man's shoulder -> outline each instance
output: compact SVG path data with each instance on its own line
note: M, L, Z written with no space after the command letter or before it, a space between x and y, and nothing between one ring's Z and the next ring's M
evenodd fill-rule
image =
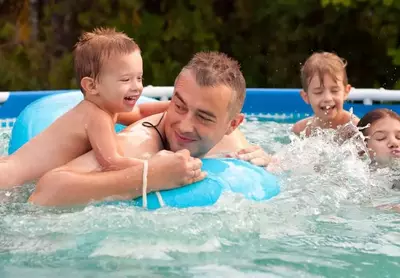
M152 136L153 138L153 133L155 139L159 136L157 132L151 132L156 129L159 132L164 136L164 113L158 113L160 114L155 114L142 119L126 127L121 133L121 134L128 133L137 133L142 134L144 130L145 131L146 131L147 136Z
M142 119L127 127L122 131L118 135L118 141L122 147L124 151L125 156L139 158L143 158L143 155L147 156L147 155L156 153L164 148L163 143L163 139L160 137L159 132L163 137L165 136L163 127L162 114L156 114Z

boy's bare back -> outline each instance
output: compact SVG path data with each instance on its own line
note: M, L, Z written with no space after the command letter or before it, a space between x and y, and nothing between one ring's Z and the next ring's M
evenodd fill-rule
M8 173L0 176L0 188L8 188L26 183L39 178L46 172L65 164L77 157L92 149L99 163L104 170L120 169L136 165L142 161L125 157L117 141L114 126L118 113L125 112L131 112L143 90L142 78L143 72L143 63L139 46L130 38L123 33L117 32L113 29L104 29L100 28L83 34L75 46L74 53L74 67L78 83L85 99L71 110L59 118L48 128L31 140L12 155L1 159L0 168L0 173ZM137 113L141 116L140 109L136 109Z
M8 168L6 171L7 175L0 175L0 183L2 187L7 187L21 184L38 178L46 172L52 169L60 166L85 153L91 149L86 130L90 124L91 119L98 117L101 113L105 113L93 104L84 100L71 110L66 113L59 118L45 130L24 145L11 156L3 158L2 161L8 163L1 163Z

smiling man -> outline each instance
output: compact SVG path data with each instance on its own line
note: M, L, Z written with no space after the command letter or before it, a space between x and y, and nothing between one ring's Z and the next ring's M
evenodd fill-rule
M166 113L154 115L133 124L119 134L118 139L124 152L125 156L145 159L149 159L148 192L174 188L183 185L170 182L176 173L160 173L152 170L152 162L168 163L167 156L174 152L181 153L187 160L215 155L224 152L235 152L251 146L237 128L243 120L244 115L240 113L244 102L246 90L246 84L238 63L223 53L213 52L201 52L196 54L182 70L175 81L174 93ZM142 174L144 166L140 165L133 169L105 172L100 172L98 163L92 151L64 166L49 172L40 179L29 201L41 205L64 205L85 204L92 200L100 200L112 196L117 199L130 199L141 196L143 179ZM196 169L192 173L195 181L204 178L205 174ZM169 150L164 152L158 153L162 150Z

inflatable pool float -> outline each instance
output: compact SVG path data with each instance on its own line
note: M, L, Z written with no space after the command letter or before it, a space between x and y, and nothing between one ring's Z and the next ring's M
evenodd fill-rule
M162 191L158 193L152 193L147 195L147 209L155 209L165 206L183 208L197 206L208 206L214 204L224 192L228 191L241 194L246 198L251 200L260 201L267 200L277 195L280 190L278 179L273 175L262 168L241 160L224 158L204 158L203 163L202 170L208 173L207 177L202 181L190 185L175 189ZM26 107L17 118L12 131L9 148L9 154L11 154L35 136L46 128L59 117L76 105L83 99L82 92L73 92L50 95L37 100ZM138 104L157 100L143 96L138 99ZM143 198L138 198L130 202L137 206L143 206ZM120 125L116 125L116 132L120 131L124 127Z

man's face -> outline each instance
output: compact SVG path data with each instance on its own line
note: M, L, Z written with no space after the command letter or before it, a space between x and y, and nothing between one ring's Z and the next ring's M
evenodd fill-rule
M188 149L193 157L202 157L221 140L225 134L229 134L240 124L243 118L243 114L237 114L234 118L230 117L229 105L232 99L233 90L224 85L220 85L212 87L202 87L197 84L193 75L189 70L185 70L180 75L176 81L173 95L165 120L165 131L167 140L171 151L177 151L183 149Z

